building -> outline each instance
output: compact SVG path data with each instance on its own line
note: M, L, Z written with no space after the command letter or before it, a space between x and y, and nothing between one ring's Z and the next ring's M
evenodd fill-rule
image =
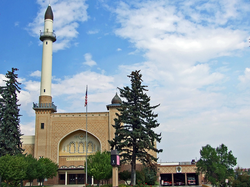
M41 76L41 85L40 90L39 103L34 103L33 106L36 115L35 128L35 136L23 136L23 147L26 153L32 154L35 158L46 157L59 164L58 176L51 180L45 181L45 184L55 184L59 183L64 184L81 184L85 183L84 163L86 159L86 156L93 154L97 151L111 150L107 140L113 139L114 135L113 120L118 107L120 106L121 100L117 94L112 98L111 103L106 106L108 111L102 112L76 113L57 113L57 108L52 101L51 92L52 62L52 45L56 40L56 36L53 30L53 14L51 6L49 5L45 13L44 22L44 31L40 33L40 39L43 43L42 67ZM87 133L87 140L86 137L86 131Z
M120 106L121 100L117 94L113 98L110 104L107 105L107 111L103 112L75 113L57 113L57 106L52 102L51 89L52 67L52 45L56 40L56 36L53 30L53 14L51 6L49 5L45 13L44 22L44 31L40 33L40 39L43 43L42 65L40 94L39 99L39 103L35 103L32 105L36 115L35 128L35 136L23 136L23 147L26 153L32 154L36 158L46 157L59 164L58 176L51 179L45 180L45 185L50 184L85 184L86 182L84 169L84 163L87 156L93 154L97 151L111 150L107 140L112 140L114 137L115 130L112 125L116 116L117 108ZM172 181L176 181L174 173L175 169L170 169L170 166L160 165L158 169L161 177L161 181L168 181L170 176ZM186 166L182 166L184 171L190 172L189 174L185 174L185 180L187 184L187 176L195 170L191 169L195 166L193 165L188 168L191 170L185 170ZM87 183L93 183L93 179L89 175ZM156 153L153 153L156 158Z

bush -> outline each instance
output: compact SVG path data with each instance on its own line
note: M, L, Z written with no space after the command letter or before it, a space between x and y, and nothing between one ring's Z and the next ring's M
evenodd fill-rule
M105 185L101 185L101 187L112 187L112 184L103 184Z
M120 180L124 180L128 186L128 182L127 181L131 179L131 172L127 171L129 170L124 170L123 172L119 172L119 178Z

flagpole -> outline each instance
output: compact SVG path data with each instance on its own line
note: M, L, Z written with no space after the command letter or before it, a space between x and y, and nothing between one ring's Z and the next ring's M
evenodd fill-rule
M87 111L88 106L87 101L87 94L88 86L86 86L86 91L85 100L86 114L86 182L85 186L86 186L88 182L87 179L88 179L87 172L87 158L88 148L87 133L88 133L87 130L87 115L88 109Z

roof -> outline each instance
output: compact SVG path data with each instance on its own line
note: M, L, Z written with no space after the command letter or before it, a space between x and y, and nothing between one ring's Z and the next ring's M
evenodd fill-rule
M51 6L49 5L47 8L47 9L45 13L44 19L47 20L45 19L49 19L53 20L53 14Z

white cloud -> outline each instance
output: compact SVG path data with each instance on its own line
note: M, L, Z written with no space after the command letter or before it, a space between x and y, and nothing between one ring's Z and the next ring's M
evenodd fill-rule
M33 122L25 123L25 125L21 123L20 125L21 133L25 135L35 135L35 121L31 121Z
M93 67L91 66L97 65L95 61L92 60L92 55L90 53L86 53L84 56L85 60L86 61L82 63L86 65Z
M120 2L114 11L117 17L117 21L120 26L116 28L115 32L117 36L127 39L132 43L136 51L143 53L146 60L140 63L119 66L120 73L118 79L128 74L133 70L141 70L144 82L148 87L152 105L160 104L156 111L159 115L158 119L161 124L156 132L163 132L162 141L157 147L163 148L165 152L160 158L167 159L163 161L179 161L185 159L190 160L199 155L199 149L206 144L217 146L224 142L231 149L237 148L239 141L235 139L241 139L242 135L247 136L246 129L250 130L247 124L250 118L247 114L250 110L246 103L250 103L249 94L245 93L238 93L231 72L235 71L231 64L222 62L218 57L239 56L238 51L243 51L249 46L246 39L249 35L243 23L239 28L242 15L246 13L246 2L240 1L200 1L194 0L173 2L161 0L147 1ZM247 67L244 74L238 77L242 85L246 86L250 81L250 71ZM231 137L235 137L232 141Z
M41 71L37 70L36 71L31 73L30 76L35 77L41 77Z
M7 80L5 76L6 75L0 74L0 86L5 86L6 84L7 83L3 80Z
M80 22L85 22L88 18L87 14L87 10L88 6L85 4L85 0L54 0L51 5L53 11L54 17L54 21L55 21L53 26L57 37L59 39L53 46L53 50L56 51L64 49L74 44L75 43L71 43L73 38L76 38L78 35L77 27L78 28ZM38 0L37 3L41 6L36 18L35 18L33 22L28 25L29 29L29 31L33 36L38 37L39 31L43 31L44 27L44 15L48 5L43 1Z
M250 68L246 68L244 72L244 75L240 75L238 78L240 82L238 86L242 89L243 88L245 88L250 87Z
M82 72L75 75L71 77L65 77L64 79L57 82L52 85L52 89L53 95L57 96L60 95L72 95L80 93L85 93L85 88L88 84L93 93L94 92L104 92L106 91L114 88L113 84L114 80L112 77L100 74L94 72L86 71L87 72Z
M122 49L121 48L117 48L117 51L121 51Z

